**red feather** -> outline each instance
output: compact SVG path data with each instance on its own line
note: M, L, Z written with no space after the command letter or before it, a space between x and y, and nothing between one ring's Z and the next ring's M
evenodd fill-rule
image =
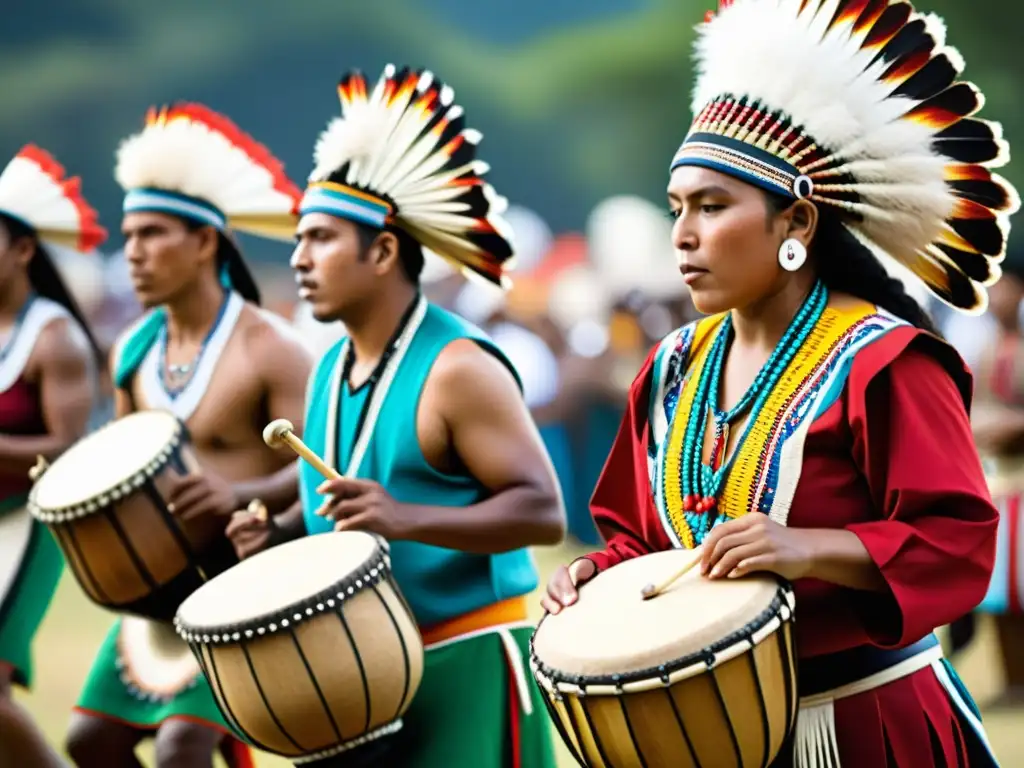
M261 166L269 172L273 180L273 188L291 198L293 202L293 212L297 214L302 195L301 190L286 175L283 164L267 148L241 129L227 117L201 104L186 102L163 108L157 113L151 109L149 122L157 122L184 119L204 125L209 129L224 136L232 145L240 149L255 163Z
M65 196L74 206L78 215L78 250L89 253L103 243L108 235L107 230L99 224L97 212L88 204L81 192L81 180L77 177L65 177L65 169L45 150L30 144L20 150L16 157L32 162L45 174L55 181L61 188Z

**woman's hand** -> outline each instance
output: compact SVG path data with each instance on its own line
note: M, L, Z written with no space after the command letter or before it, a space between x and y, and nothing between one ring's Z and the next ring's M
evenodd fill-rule
M715 527L704 540L701 573L711 578L736 578L752 572L767 571L778 575L790 581L806 577L812 569L814 558L813 538L807 530L786 527L773 521L765 514L754 512Z
M554 573L547 584L547 593L543 597L541 603L546 612L553 614L559 613L563 607L567 607L573 604L578 598L578 587L595 576L597 572L597 567L590 559L583 557L572 562L568 567L560 566Z

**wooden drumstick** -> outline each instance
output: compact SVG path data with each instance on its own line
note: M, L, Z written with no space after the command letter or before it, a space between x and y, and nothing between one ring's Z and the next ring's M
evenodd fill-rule
M266 522L268 519L268 511L266 506L260 499L252 499L247 506L247 512L253 515L261 522Z
M263 431L264 442L271 448L279 448L286 444L297 454L303 458L327 479L342 479L340 473L330 467L294 434L294 425L286 419L278 419L268 424Z
M649 584L644 587L641 592L643 599L647 600L657 596L665 591L694 567L700 563L702 556L702 551L699 546L693 550L694 556L689 562L680 568L658 585L653 584Z

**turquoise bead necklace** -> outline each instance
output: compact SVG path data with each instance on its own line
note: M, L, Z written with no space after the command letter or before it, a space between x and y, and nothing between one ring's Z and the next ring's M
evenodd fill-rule
M687 423L683 442L680 472L680 486L683 497L684 519L699 544L715 525L725 519L725 514L718 509L718 499L734 459L770 395L779 382L784 372L822 316L828 301L828 290L819 280L811 290L768 359L740 400L728 411L722 410L718 403L727 350L733 334L731 314L723 320L701 371ZM750 410L750 416L743 434L728 460L722 461L729 442L730 427ZM709 416L713 419L715 431L709 465L703 462L703 451Z

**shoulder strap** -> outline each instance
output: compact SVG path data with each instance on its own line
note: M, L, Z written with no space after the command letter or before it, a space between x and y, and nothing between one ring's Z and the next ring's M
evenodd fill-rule
M131 382L150 349L157 340L163 317L161 311L155 310L147 313L133 324L117 341L112 351L112 364L114 384L117 388L130 391Z
M38 295L31 304L9 342L9 346L0 359L0 392L6 392L22 375L41 333L53 320L61 318L73 318L69 311L59 303Z

